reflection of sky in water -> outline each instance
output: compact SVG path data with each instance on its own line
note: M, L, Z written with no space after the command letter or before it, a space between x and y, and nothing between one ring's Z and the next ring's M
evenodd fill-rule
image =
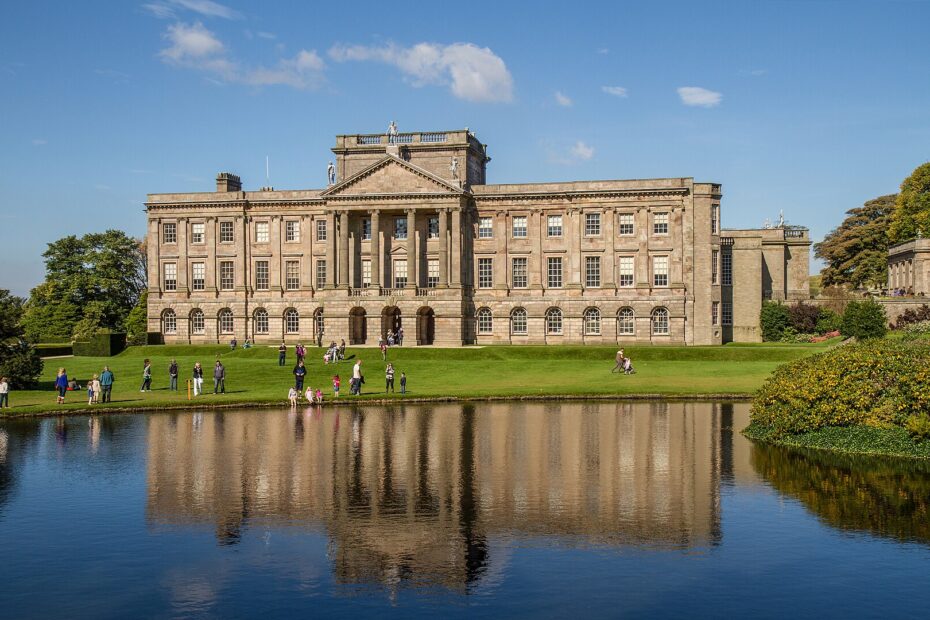
M839 460L754 447L737 432L747 421L747 405L590 403L500 404L278 411L236 411L4 421L0 427L0 545L9 561L0 564L0 606L12 616L122 617L144 615L183 617L290 617L295 614L416 616L488 614L531 617L572 615L723 615L885 615L930 602L930 593L918 577L930 568L926 507L928 471L853 459Z

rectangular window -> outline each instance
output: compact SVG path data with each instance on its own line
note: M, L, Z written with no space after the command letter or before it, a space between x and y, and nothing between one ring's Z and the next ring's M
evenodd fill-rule
M363 218L361 221L361 240L371 240L372 236L372 223L370 218Z
M522 257L512 259L512 284L513 288L527 288L527 258Z
M177 291L177 267L176 263L166 263L164 266L164 291Z
M438 286L439 280L439 263L438 259L429 259L427 265L427 288L434 288Z
M300 242L300 221L285 221L285 242Z
M220 222L220 243L230 243L234 242L234 233L233 222L229 221Z
M479 220L478 234L478 238L480 239L493 238L493 221L491 217L481 217Z
M478 258L478 288L491 288L493 285L493 258Z
M255 290L268 290L270 286L269 273L269 262L265 260L260 260L255 262Z
M316 240L319 242L327 240L327 221L322 219L316 221Z
M403 288L407 286L407 260L394 260L394 288Z
M269 222L255 222L255 243L267 243L269 240Z
M619 219L618 234L622 236L632 236L634 233L634 214L620 214Z
M176 223L162 223L162 230L163 233L162 238L162 242L168 244L172 244L177 243L177 227Z
M203 244L205 241L205 223L192 223L191 228L191 242L195 244Z
M562 219L562 215L549 215L547 218L547 237L561 237L563 233Z
M733 322L732 302L722 302L722 324L725 326L732 326Z
M591 288L598 288L601 284L601 262L599 256L585 256L585 277L586 287Z
M205 290L205 263L200 262L192 263L192 290L198 291L201 290Z
M599 236L601 233L601 218L600 213L585 213L585 236Z
M362 288L366 288L370 287L371 283L371 260L362 260L361 277L361 284Z
M234 261L220 261L220 290L232 290L234 287Z
M517 216L512 218L512 234L513 238L527 238L527 216Z
M562 261L561 257L549 257L547 260L547 284L549 288L562 288Z
M720 302L714 301L712 304L711 314L712 324L714 326L718 325L719 317L719 310Z
M619 281L618 283L620 287L632 287L634 284L634 256L621 256L619 259Z
M439 220L438 216L434 217L428 217L428 239L439 239Z
M407 221L406 217L400 217L394 219L394 238L399 240L403 240L407 239L408 234Z
M712 284L718 284L718 270L719 254L719 250L712 250L712 266L711 264L712 272Z
M668 256L653 256L653 285L657 287L664 287L668 286Z
M732 254L725 252L722 255L721 273L722 277L722 285L727 286L732 286Z
M653 233L657 235L666 235L669 231L669 213L655 213L653 221Z
M322 259L318 259L316 262L316 283L315 285L317 289L321 289L325 288L327 281L327 269L326 260Z
M719 230L719 205L711 205L711 234L717 234Z
M286 290L298 290L300 287L300 262L295 260L290 260L285 262L285 282Z

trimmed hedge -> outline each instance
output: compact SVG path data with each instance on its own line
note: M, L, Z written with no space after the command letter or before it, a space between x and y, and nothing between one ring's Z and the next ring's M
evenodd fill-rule
M77 342L73 343L73 352L75 356L94 357L109 357L117 354L123 351L126 346L126 333L103 332L97 334L87 342Z
M805 433L828 427L861 425L879 427L917 427L914 418L930 417L930 347L920 343L880 339L842 346L820 354L800 359L779 367L765 383L754 398L751 411L752 424L763 427L772 438Z
M73 348L71 344L62 344L52 343L50 344L40 343L33 346L41 357L66 356L73 355Z

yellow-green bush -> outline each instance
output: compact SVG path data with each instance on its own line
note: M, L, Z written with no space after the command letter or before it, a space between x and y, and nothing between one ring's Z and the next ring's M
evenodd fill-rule
M804 358L779 367L757 393L752 406L752 423L762 426L774 436L805 433L829 426L866 425L880 427L896 426L903 427L910 416L930 414L930 347L921 343L883 340L871 340L836 348L821 354Z

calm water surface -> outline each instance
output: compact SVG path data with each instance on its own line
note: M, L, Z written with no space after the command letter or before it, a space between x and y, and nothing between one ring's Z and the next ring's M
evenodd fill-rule
M10 421L0 423L0 611L2 618L265 617L467 617L928 617L930 606L930 465L844 457L755 446L737 432L748 422L748 406L716 403L491 404L201 412Z

